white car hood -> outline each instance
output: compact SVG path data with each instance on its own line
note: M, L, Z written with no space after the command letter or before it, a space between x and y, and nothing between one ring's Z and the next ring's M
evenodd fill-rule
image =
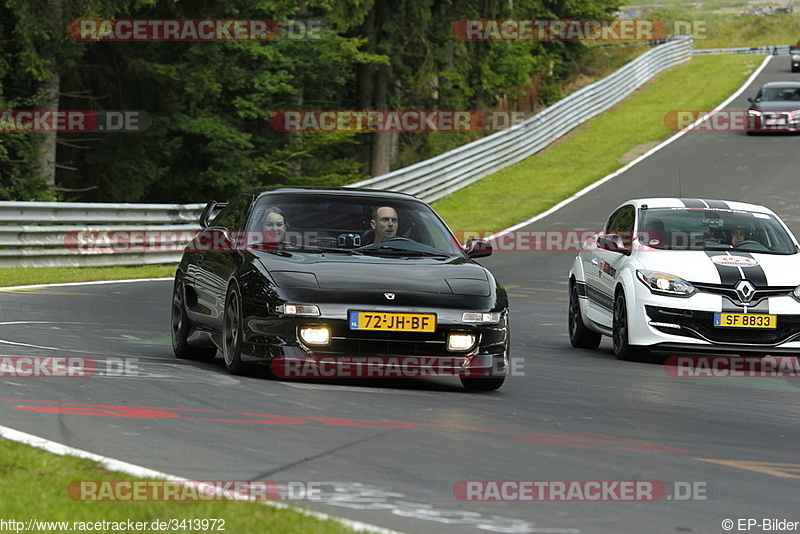
M760 280L765 277L768 286L800 286L800 254L785 255L716 251L691 251L655 250L637 254L638 268L663 272L680 277L689 282L718 284L730 282L731 278Z

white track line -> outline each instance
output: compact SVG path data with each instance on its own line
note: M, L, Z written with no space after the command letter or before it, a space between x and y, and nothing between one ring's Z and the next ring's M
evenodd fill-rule
M97 462L110 471L120 472L141 478L152 479L160 479L188 483L195 483L192 480L165 473L75 448L3 426L0 426L0 437L35 447L57 455L66 455L91 460ZM400 532L359 521L349 519L273 501L259 501L264 504L282 510L290 509L306 516L325 521L330 521L340 524L358 532L362 532L378 534L401 534Z
M27 289L41 288L88 285L94 285L116 283L129 283L136 282L157 281L174 280L170 277L168 278L153 278L131 279L96 281L76 282L57 283L49 284L41 284L17 286L0 287L0 291L22 290Z

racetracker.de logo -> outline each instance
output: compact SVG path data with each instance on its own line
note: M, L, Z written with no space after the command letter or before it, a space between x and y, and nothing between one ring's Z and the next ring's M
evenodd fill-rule
M82 378L94 376L98 373L98 361L93 358L82 357L34 356L0 356L0 377L33 378L43 377L47 378L76 377Z
M485 122L483 114L477 111L437 110L366 110L362 111L350 110L283 110L277 112L270 120L271 125L279 132L331 132L335 131L356 132L463 132L480 131L484 126Z
M488 41L492 40L509 41L649 41L667 38L667 29L664 21L633 19L586 19L582 20L564 19L460 19L453 24L453 34L459 39L469 41Z
M480 359L462 356L456 357L386 356L338 356L334 357L285 357L277 358L271 362L270 368L273 374L281 379L304 378L319 379L334 378L437 378L478 377L483 376L486 370L475 365L480 365ZM509 362L508 373L513 376L524 376L524 361L512 358Z
M597 247L597 238L602 234L595 230L518 230L504 231L496 233L491 231L462 231L454 232L458 243L465 243L470 239L480 238L490 240L494 252L578 252ZM620 235L620 245L635 250L653 251L654 247L661 246L664 238L660 232L652 231L641 231L636 234L636 238L631 241L630 235Z
M278 484L272 481L239 481L235 480L215 481L130 480L82 480L71 482L67 488L67 493L71 500L96 502L137 501L170 501L187 502L233 500L262 501L270 501L279 500L281 493Z
M229 20L217 19L78 19L70 22L67 28L67 33L73 40L130 41L201 41L246 40L269 41L277 38L280 31L278 21L266 19Z
M714 132L744 132L753 128L754 115L746 110L671 110L664 116L664 123L671 131ZM777 118L775 124L764 121L758 128L765 131L772 129L778 130L788 125L784 118L780 123Z
M453 488L453 496L461 501L517 502L521 501L542 502L652 502L666 500L671 501L708 500L708 486L706 482L698 481L682 481L666 482L654 480L463 480L456 483Z
M69 23L66 30L69 37L79 41L270 41L278 39L283 40L321 40L332 30L332 25L328 21L316 19L298 19L277 21L269 19L245 19L241 20L221 19L77 19Z
M122 133L141 132L147 129L152 123L152 119L147 112L140 110L108 110L100 111L78 110L0 110L0 132L118 132Z
M788 356L770 357L708 356L674 356L666 359L664 363L664 369L667 375L672 377L689 378L728 377L769 378L795 378L800 376L800 362L797 357Z

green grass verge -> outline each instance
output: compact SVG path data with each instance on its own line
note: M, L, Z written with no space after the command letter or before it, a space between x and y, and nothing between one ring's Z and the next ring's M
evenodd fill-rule
M658 1L657 12L649 12L638 17L645 19L659 19L667 21L667 28L684 33L692 26L695 39L694 46L700 48L758 47L760 46L796 44L800 36L800 10L793 13L776 13L771 16L758 16L746 14L741 3L735 6L712 2L672 3ZM759 7L766 7L771 2L762 2ZM757 3L750 2L748 7L755 8Z
M662 73L617 106L580 126L560 141L534 156L485 178L434 203L434 207L454 231L498 231L525 220L547 209L623 166L628 161L674 133L665 126L664 118L670 110L709 110L723 101L741 85L762 60L762 56L746 55L742 56L703 56Z
M769 17L761 16L750 16L715 18L708 18L705 35L697 35L694 42L696 48L713 48L752 47L776 45L795 45L800 37L800 13L796 12L792 14L777 14Z
M109 472L93 461L71 457L63 457L11 441L0 439L0 477L4 481L0 488L0 509L4 520L26 521L31 518L40 521L69 521L71 528L62 530L57 527L34 529L39 532L74 532L72 522L128 522L145 522L150 524L154 521L224 519L224 531L236 533L270 532L279 533L310 533L341 534L355 532L338 523L316 519L291 510L282 510L256 502L231 501L203 502L124 501L106 502L88 502L71 498L68 489L71 483L81 481L138 480L125 474ZM215 532L219 530L188 528L175 529L181 532ZM113 528L108 526L94 531L113 532ZM144 532L157 532L147 528Z

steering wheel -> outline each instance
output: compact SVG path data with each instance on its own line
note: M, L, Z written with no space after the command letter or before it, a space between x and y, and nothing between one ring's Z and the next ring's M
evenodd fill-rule
M390 242L415 242L414 240L406 237L398 236L393 236L393 237L385 239L385 240L380 243L380 244Z
M733 246L734 249L737 249L743 246L748 245L756 245L763 248L767 248L760 242L755 240L744 240L740 242Z

